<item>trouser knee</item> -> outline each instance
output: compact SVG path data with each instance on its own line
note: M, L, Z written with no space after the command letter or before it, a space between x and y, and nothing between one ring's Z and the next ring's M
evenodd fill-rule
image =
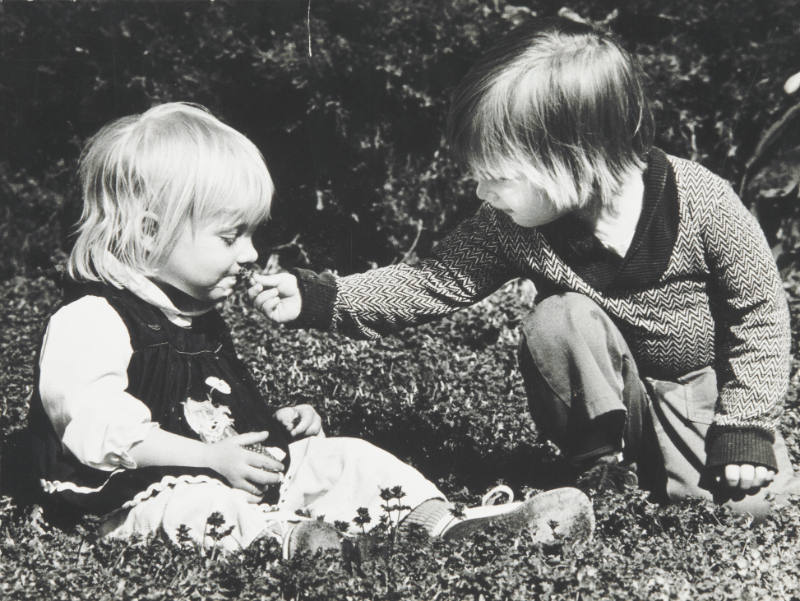
M523 320L519 362L533 419L540 431L577 460L580 456L619 446L628 407L641 393L641 384L628 346L611 318L591 298L575 293L564 293L544 299Z
M551 296L541 301L522 321L523 342L530 348L536 348L535 358L546 358L554 354L562 357L579 338L602 353L607 347L604 343L606 338L608 317L597 304L585 295L569 292Z

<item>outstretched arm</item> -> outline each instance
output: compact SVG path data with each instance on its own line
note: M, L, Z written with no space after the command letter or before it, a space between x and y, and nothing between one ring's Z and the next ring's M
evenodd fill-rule
M503 255L495 210L484 204L474 216L464 222L438 245L432 256L413 266L398 264L340 278L327 274L318 275L299 269L295 275L256 276L256 284L248 291L256 306L276 321L296 321L294 325L336 330L356 338L372 338L435 319L470 305L487 296L513 276Z

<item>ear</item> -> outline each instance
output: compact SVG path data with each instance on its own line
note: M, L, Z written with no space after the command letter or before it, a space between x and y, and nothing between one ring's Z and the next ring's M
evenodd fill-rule
M143 247L150 253L155 246L155 243L159 228L159 220L157 216L151 212L147 212L142 215L140 222L140 231Z

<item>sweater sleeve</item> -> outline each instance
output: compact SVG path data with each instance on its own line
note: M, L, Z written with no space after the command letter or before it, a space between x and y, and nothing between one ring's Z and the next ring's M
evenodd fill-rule
M710 294L715 305L718 332L716 365L718 377L719 395L715 417L707 437L707 466L715 467L731 464L751 463L777 469L773 448L775 426L787 388L788 380L791 336L787 303L775 262L759 224L727 184L721 181L708 187L716 199L701 216L702 230L711 280Z
M398 264L340 278L329 275L316 276L307 272L298 272L298 281L303 299L303 310L296 324L330 328L355 338L373 338L432 320L468 306L489 295L513 276L502 253L496 211L484 204L474 216L462 223L437 246L432 256L413 266Z
M39 389L44 409L64 445L79 461L94 468L109 471L122 467L135 468L135 463L129 455L131 447L145 438L158 424L151 421L150 411L144 403L127 393L127 368L132 352L128 332L121 318L105 299L93 296L85 296L61 308L50 319L44 339L40 359Z

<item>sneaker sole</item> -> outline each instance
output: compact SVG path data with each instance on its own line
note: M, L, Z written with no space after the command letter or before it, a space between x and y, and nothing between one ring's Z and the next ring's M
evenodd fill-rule
M542 492L518 504L512 509L502 513L502 505L489 507L498 507L498 512L492 514L467 518L455 524L443 533L442 538L446 540L458 540L469 536L491 525L495 525L515 531L528 530L536 541L546 543L563 542L573 544L589 540L594 532L595 520L591 501L582 491L571 487L564 487Z
M301 521L294 526L285 538L282 551L284 559L290 559L299 552L315 553L315 551L333 549L342 550L342 535L330 524L316 520Z

